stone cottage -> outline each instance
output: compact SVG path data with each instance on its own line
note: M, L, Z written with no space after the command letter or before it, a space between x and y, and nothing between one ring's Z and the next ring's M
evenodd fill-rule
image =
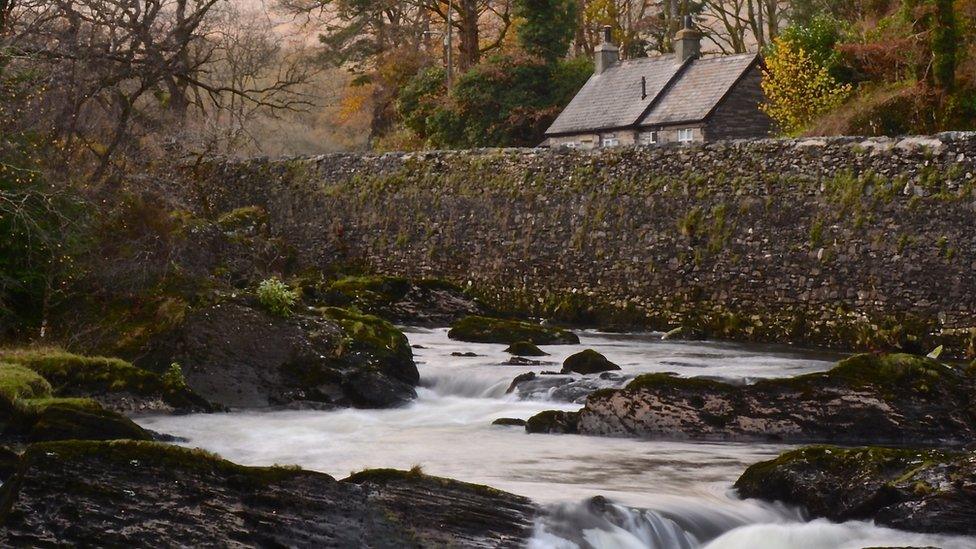
M618 48L611 42L610 27L605 27L602 43L596 48L595 71L580 91L546 131L547 145L555 147L591 148L638 144L649 145L673 142L693 142L766 137L772 129L772 121L759 107L764 98L761 88L761 57L757 54L701 57L701 33L688 17L675 38L675 54L620 61Z

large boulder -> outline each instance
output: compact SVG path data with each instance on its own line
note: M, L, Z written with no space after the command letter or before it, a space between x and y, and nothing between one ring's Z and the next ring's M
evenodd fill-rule
M527 342L537 345L562 344L579 344L579 339L575 334L557 327L545 326L528 322L479 316L468 316L452 325L448 335L451 339L469 342L484 343L499 343L511 345L522 342Z
M289 405L387 407L408 402L416 396L414 387L420 379L407 338L389 322L351 310L332 307L279 316L242 302L232 301L189 312L180 326L156 339L147 352L135 358L136 363L152 370L162 370L172 363L180 364L188 386L211 401L227 407L244 408Z
M165 546L272 547L427 547L432 546L523 547L532 532L533 507L527 499L484 487L424 475L417 471L365 471L343 482L321 473L279 467L263 468L240 466L203 452L155 443L127 441L103 442L73 441L30 445L12 479L0 488L0 545L10 547L43 546L102 546L125 547Z
M606 389L593 392L580 412L578 431L584 434L651 438L801 442L828 442L858 444L955 444L971 442L976 436L976 416L974 380L964 372L928 358L902 354L880 355L856 355L841 362L830 371L785 379L764 380L752 385L740 386L702 378L681 378L666 374L648 374L636 377L622 389Z
M871 520L881 525L910 531L976 535L976 453L932 450L882 448L878 447L846 448L816 446L787 452L773 460L756 464L747 469L735 485L742 497L779 501L805 507L811 515L836 521Z
M591 349L590 348L570 356L564 361L561 373L591 374L617 370L621 369L619 366L611 362L603 355Z

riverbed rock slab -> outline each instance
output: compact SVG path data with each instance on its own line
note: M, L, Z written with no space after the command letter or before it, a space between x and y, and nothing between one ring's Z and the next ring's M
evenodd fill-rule
M14 476L0 488L0 546L227 547L351 547L379 548L447 546L480 547L521 547L531 534L533 505L525 498L479 486L408 472L365 472L341 482L325 474L291 468L242 467L203 452L155 443L127 441L102 442L72 441L33 445L27 449Z
M775 459L753 465L739 478L735 486L741 496L778 501L805 507L811 515L840 522L851 520L872 520L881 525L908 531L976 535L976 453L951 451L877 447L843 448L828 446L815 446L787 452Z
M579 414L577 429L581 434L646 438L754 441L817 442L880 444L965 444L976 438L976 409L974 405L974 378L961 369L950 367L928 358L902 354L883 355L867 354L848 358L828 372L809 374L793 378L764 380L751 385L740 386L702 378L681 378L668 374L647 374L637 377L622 389L599 390L591 394Z

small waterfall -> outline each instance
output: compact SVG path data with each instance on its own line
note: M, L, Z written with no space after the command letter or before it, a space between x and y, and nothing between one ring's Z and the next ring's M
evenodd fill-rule
M612 503L599 496L581 504L566 504L553 506L548 513L537 520L534 533L529 545L530 549L568 549L572 548L587 549L617 548L626 549L694 549L700 546L700 541L693 533L685 530L674 521L654 511L634 509Z
M563 504L550 507L547 512L536 520L534 533L529 545L532 549L697 549L726 533L756 522L774 523L799 521L801 517L797 510L777 505L760 504L755 502L730 508L695 506L667 511L660 511L632 508L611 502L600 496L577 504Z
M421 385L441 396L456 396L470 398L487 398L500 399L505 398L506 392L515 374L500 379L499 375L490 376L474 374L460 370L456 372L447 373L427 374L422 380Z

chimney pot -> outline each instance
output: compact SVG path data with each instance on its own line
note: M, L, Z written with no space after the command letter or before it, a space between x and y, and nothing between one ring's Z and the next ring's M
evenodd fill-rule
M702 34L695 26L691 15L686 15L684 19L684 27L676 34L674 42L676 62L683 63L692 58L698 58L701 54L701 42Z
M619 61L619 51L612 41L612 28L608 25L603 27L603 42L595 48L595 74L601 74Z

